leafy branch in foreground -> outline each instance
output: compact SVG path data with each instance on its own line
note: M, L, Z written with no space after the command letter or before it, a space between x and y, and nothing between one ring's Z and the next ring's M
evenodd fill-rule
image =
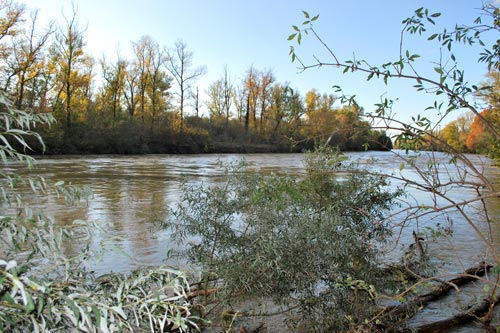
M500 66L500 58L498 33L500 29L500 10L492 3L484 3L480 15L472 25L457 25L451 29L432 31L436 21L442 15L423 8L417 9L412 16L404 20L400 36L400 49L394 60L378 65L360 59L340 60L333 49L326 44L314 26L309 14L304 13L306 20L299 29L296 25L288 40L301 44L303 35L312 36L327 52L330 59L324 60L314 56L312 63L307 63L300 57L295 46L291 46L290 55L303 71L319 67L334 67L347 74L355 72L365 74L368 81L378 79L387 84L390 79L411 82L416 94L425 94L433 96L434 101L420 113L405 121L394 112L395 100L384 98L374 106L374 112L365 114L376 127L391 132L397 146L404 151L393 151L395 163L401 162L399 170L390 171L389 177L417 195L407 197L405 201L401 201L402 209L392 212L392 217L400 221L394 226L400 228L400 234L416 231L422 235L427 229L440 234L439 229L443 227L435 220L447 223L444 234L450 244L454 245L453 234L454 224L466 225L467 229L484 247L484 253L477 253L485 261L493 260L493 274L487 276L483 281L486 285L489 308L484 321L487 325L491 319L492 310L498 302L498 276L500 261L496 239L491 227L499 218L489 212L489 202L500 197L497 182L485 173L485 162L460 152L440 136L440 126L460 110L470 111L491 137L490 153L496 153L500 142L500 129L498 119L499 109L494 97L498 95L498 88L493 85L472 84L467 81L465 71L460 67L459 54L455 52L458 44L477 51L479 63L483 63L487 69L497 71ZM440 50L439 60L426 63L420 55L405 48L405 38L409 35L424 36ZM348 103L355 102L354 96L345 95L339 86L334 86L341 102ZM463 263L458 255L455 260L448 258L447 267ZM378 171L361 169L360 172L376 175ZM494 42L489 45L485 42L492 37ZM445 270L440 273L445 275L450 273Z
M305 64L298 55L294 47L290 48L291 60L299 62L301 71L317 67L337 67L345 73L352 72L367 73L367 81L376 78L382 79L387 85L388 79L403 79L415 82L414 89L436 95L436 97L442 95L447 97L447 105L435 103L427 109L434 110L444 116L457 109L467 109L482 120L493 136L500 140L500 133L494 125L482 117L480 107L474 100L475 96L491 89L491 87L472 85L465 79L465 72L458 67L457 59L451 46L457 43L462 43L472 46L476 44L484 46L483 35L488 32L498 33L500 29L499 20L500 13L499 9L492 5L484 5L483 10L483 15L476 20L477 25L471 27L463 25L457 26L450 32L445 29L443 32L431 34L428 39L437 41L448 50L449 61L440 61L432 67L438 77L434 78L420 73L414 64L421 59L420 55L404 49L403 36L407 33L421 35L427 31L426 24L435 25L434 20L442 14L438 13L431 13L426 9L420 8L415 11L415 15L403 21L403 28L401 32L401 40L400 53L397 60L388 62L378 66L372 65L366 60L353 59L343 61L338 58L335 53L323 40L313 26L313 22L319 17L303 22L301 30L297 26L293 26L294 32L289 37L290 41L296 40L297 44L301 44L302 34L312 34L328 52L333 61L323 61L314 56L315 62L311 64ZM493 52L484 47L478 61L484 63L490 68L500 68L500 56L495 43ZM482 24L482 16L488 17L494 22L490 25ZM304 17L309 18L309 14L304 11ZM385 116L382 112L378 116Z
M42 177L27 176L1 171L0 176L0 255L0 332L47 332L62 331L103 332L144 331L156 332L173 331L185 332L198 329L197 318L192 315L188 298L189 286L184 273L167 267L161 267L148 271L137 271L130 274L111 274L97 278L86 267L87 260L96 252L90 246L90 237L101 230L101 225L80 220L60 224L31 207L27 199L43 195L54 195L64 198L68 204L77 204L90 194L89 190L61 182L48 185ZM31 172L35 172L34 159L15 148L19 146L26 150L31 150L26 140L30 136L43 145L43 139L33 130L37 125L53 123L53 116L16 110L4 94L0 94L0 153L3 163L26 163ZM81 244L81 252L76 255L66 255L63 244L70 241Z

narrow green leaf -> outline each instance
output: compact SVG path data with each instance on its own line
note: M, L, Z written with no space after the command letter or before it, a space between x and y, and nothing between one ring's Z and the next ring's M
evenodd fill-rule
M29 314L35 310L35 305L32 298L31 294L27 293L26 292L27 304L25 306L25 312Z
M117 306L114 306L110 308L115 311L118 314L125 320L127 319L127 317L125 313L122 308Z
M93 314L95 318L97 328L101 326L100 322L101 318L101 314L99 309L96 305L92 305L91 308Z
M45 301L44 297L39 297L37 303L37 315L39 316L42 312L44 308L45 302Z

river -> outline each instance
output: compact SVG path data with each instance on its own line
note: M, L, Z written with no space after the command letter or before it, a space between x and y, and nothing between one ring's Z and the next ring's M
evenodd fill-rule
M243 160L250 164L250 169L257 172L299 174L303 172L303 154L216 154L210 155L154 155L132 156L64 156L39 158L33 170L29 171L18 163L8 163L2 167L4 171L15 171L22 174L32 173L43 176L49 184L58 181L92 188L93 195L87 200L72 206L65 205L63 201L53 196L38 196L33 205L58 223L65 224L77 219L95 222L103 226L103 231L95 235L91 240L94 247L99 248L105 244L120 251L113 250L105 251L101 259L93 264L93 269L99 274L109 272L125 272L140 267L153 267L165 262L167 251L174 246L169 241L168 232L153 229L154 222L165 219L169 211L179 201L181 181L213 183L218 181L225 171L222 165ZM465 268L476 265L483 258L485 251L484 243L478 240L477 234L457 216L452 215L453 237L441 239L431 245L429 251L436 255L444 270L451 272L461 272ZM400 163L392 152L364 152L346 154L354 161L367 168L387 174L404 174L409 178L418 177L414 169ZM426 231L426 226L439 224L444 227L451 222L443 216L438 215L431 218L411 221L398 238L400 242L392 248L390 256L394 258L402 255L412 241L411 230ZM497 182L500 174L498 168L492 167L489 159L478 156L469 156L476 166L483 169L486 175ZM491 224L493 237L500 238L500 229L497 222L500 215L500 200L489 201L491 216L496 222ZM453 178L454 169L447 164L448 157L438 153L437 158L444 164L440 178ZM476 195L471 189L450 188L450 196L463 199ZM419 201L432 203L432 197L427 193L409 188L410 194ZM79 243L67 243L65 250L72 254L78 252ZM442 318L443 312L432 308L424 315L432 319L434 314ZM485 233L488 229L488 225L477 215L479 229ZM392 186L398 185L396 180Z

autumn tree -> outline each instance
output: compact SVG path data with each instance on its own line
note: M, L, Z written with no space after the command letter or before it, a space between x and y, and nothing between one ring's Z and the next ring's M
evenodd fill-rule
M225 125L226 131L229 125L229 120L231 116L231 109L233 101L234 91L234 85L231 78L227 67L225 67L224 72L221 78L212 83L208 88L207 92L208 98L207 105L209 112L210 118L217 120L223 120Z
M135 115L138 102L138 84L139 78L136 74L136 65L132 62L127 62L127 68L124 79L125 80L124 87L124 97L126 102L126 106L127 112L130 118L133 119Z
M152 39L150 36L143 36L136 42L132 42L135 58L132 63L133 65L133 69L131 75L136 77L132 80L136 80L137 84L137 100L140 110L140 117L142 126L144 131L147 98L146 91L149 79L149 75L151 63L151 56L154 51L156 43Z
M478 90L477 94L485 103L485 110L474 118L473 128L471 128L471 137L467 140L469 145L476 146L477 150L483 152L488 152L490 156L498 158L500 155L500 138L494 135L488 125L492 126L500 131L500 70L497 68L487 73L486 80L481 86L481 89Z
M305 112L303 101L299 93L293 89L287 84L281 84L275 83L272 88L271 94L270 105L268 111L268 120L269 134L272 141L280 137L284 139L293 141L296 137L299 129L302 124L302 117Z
M336 120L335 110L333 106L335 99L333 95L329 94L321 94L313 89L306 93L305 99L306 121L305 127L303 129L303 135L317 142L325 142L335 131L337 127Z
M0 59L6 59L9 55L12 50L7 37L15 37L19 32L18 30L23 20L23 16L26 10L24 5L20 4L13 0L0 0L0 15L1 19L0 24Z
M15 97L15 104L18 109L22 109L24 105L25 92L30 81L38 79L44 69L45 63L45 47L52 33L52 24L50 24L46 31L39 34L37 31L37 26L38 10L31 13L29 25L26 29L21 29L17 35L12 37L11 46L11 51L9 55L6 59L6 76L5 89L10 89Z
M101 90L100 97L102 101L102 106L105 110L109 109L112 117L111 124L114 126L122 109L122 100L124 92L127 62L119 56L115 62L108 62L104 56L100 61L102 76L104 80L103 86Z
M60 104L64 110L65 118L65 124L67 128L71 127L73 117L75 112L83 112L80 101L76 100L76 95L88 95L92 77L91 74L91 69L93 62L84 52L85 41L84 36L85 29L81 28L77 19L77 13L74 9L70 18L63 15L65 26L59 28L56 32L56 38L51 48L52 64L57 70L57 87L56 100L52 107L57 109Z
M468 150L472 152L477 153L487 154L491 153L491 148L493 139L485 127L482 119L478 117L474 117L470 127L470 130L467 136L465 144ZM489 113L491 113L488 109L481 112L483 119L489 119Z
M464 152L468 151L468 147L466 142L471 130L471 126L473 118L474 118L472 113L467 113L448 123L439 134L442 140L448 145L454 149L459 152Z
M245 114L247 98L245 85L241 84L235 86L233 101L236 111L236 118L238 122L242 122L244 118Z
M275 81L275 77L271 70L265 70L260 73L259 78L258 90L259 90L258 96L259 106L260 107L259 112L259 117L260 121L259 125L262 132L264 126L264 122L267 115L267 110L270 104L271 100L271 96L272 86Z

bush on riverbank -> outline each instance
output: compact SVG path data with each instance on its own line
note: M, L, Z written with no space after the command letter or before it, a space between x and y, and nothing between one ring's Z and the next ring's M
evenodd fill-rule
M376 308L377 291L389 282L378 261L378 247L390 233L383 215L389 209L400 192L387 191L385 177L364 175L357 173L342 173L344 158L329 147L317 152L308 154L306 158L306 174L302 176L264 176L250 173L244 165L233 166L220 184L214 186L198 185L186 185L183 189L183 199L167 225L171 229L173 238L188 250L182 254L202 269L200 288L217 291L214 299L205 299L204 307L208 313L221 302L228 305L252 297L270 298L289 315L289 325L293 327L303 326L319 331L344 332L372 317Z

